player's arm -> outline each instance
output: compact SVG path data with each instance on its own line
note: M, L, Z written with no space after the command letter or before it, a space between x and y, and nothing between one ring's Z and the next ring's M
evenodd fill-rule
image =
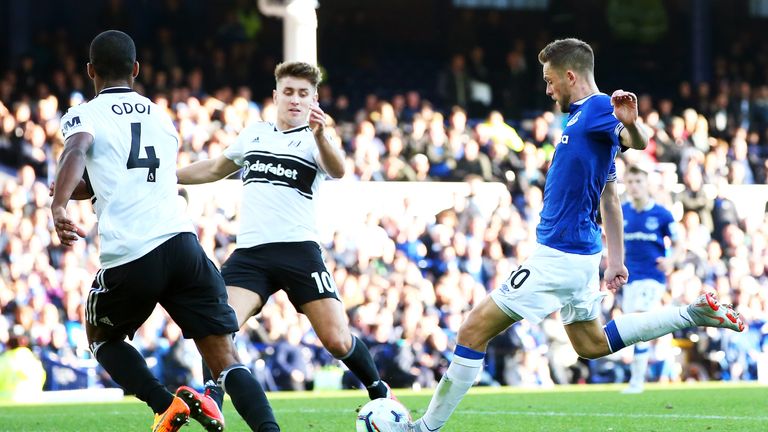
M69 200L89 200L93 198L95 194L91 186L89 178L87 169L85 169L83 177L75 188ZM53 197L55 190L55 180L49 187L49 196Z
M611 102L614 107L614 116L622 123L624 127L620 133L620 142L623 146L634 149L641 150L646 149L648 142L648 136L644 129L637 123L638 115L637 98L635 94L621 90L616 90L611 97Z
M66 139L64 149L60 158L55 180L55 187L51 209L55 229L59 238L64 245L72 245L80 237L85 237L87 233L81 228L76 226L66 213L66 206L69 200L82 180L85 170L86 154L93 144L93 137L90 133L81 132L71 135Z
M607 259L608 263L604 278L606 280L608 289L614 291L626 283L628 276L628 271L624 265L623 219L623 213L616 187L616 181L608 181L601 195L600 206L604 232L605 233L608 253Z
M86 181L82 178L75 188L70 198L72 200L84 200L91 199L93 196L92 192L89 191ZM49 188L49 196L53 197L55 190L55 182L52 182Z
M215 159L211 159L199 161L177 170L176 174L178 179L178 184L197 184L213 182L224 178L235 172L240 168L235 162L223 155Z
M317 145L319 152L319 163L325 172L334 178L342 178L345 172L344 156L341 150L327 139L325 132L326 121L325 120L325 114L316 103L311 106L309 120Z

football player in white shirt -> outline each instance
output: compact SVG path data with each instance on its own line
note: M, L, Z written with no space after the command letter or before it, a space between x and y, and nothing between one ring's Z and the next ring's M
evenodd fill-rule
M175 170L178 148L178 136L170 118L161 108L131 89L139 70L134 41L125 33L112 30L99 34L91 43L87 70L98 95L88 103L71 108L61 120L65 146L59 162L51 207L56 232L64 245L69 246L87 234L68 217L66 206L71 197L83 197L82 188L86 166L88 190L92 192L98 220L101 269L97 274L87 300L86 329L92 354L119 385L149 405L156 414L152 431L176 431L193 417L210 432L223 430L225 423L213 399L183 385L173 395L151 374L144 359L124 338L132 336L159 303L183 331L184 337L194 339L202 355L221 385L230 395L236 408L253 430L279 431L263 391L248 369L240 363L230 336L239 328L234 310L226 303L226 288L222 277L199 245L190 220L178 207Z
M276 88L273 92L273 99L277 108L277 123L257 122L245 128L232 146L216 159L200 161L178 170L177 174L180 184L198 184L221 180L242 168L243 193L241 217L236 249L222 267L231 306L235 309L240 327L259 311L273 293L283 289L296 309L307 316L324 347L351 370L365 386L371 399L392 396L388 385L382 381L371 355L363 342L351 334L336 286L323 261L317 238L315 210L315 198L319 183L327 175L338 178L344 175L344 155L325 133L325 115L318 105L317 86L321 79L321 71L315 66L300 61L279 64L275 70ZM207 387L211 394L221 394L213 387Z

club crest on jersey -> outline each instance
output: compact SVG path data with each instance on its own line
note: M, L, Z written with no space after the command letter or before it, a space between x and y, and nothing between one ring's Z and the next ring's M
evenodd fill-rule
M658 229L659 225L659 220L655 217L648 217L645 223L645 225L646 229L650 230L654 230Z
M571 119L569 119L566 125L567 126L571 126L576 123L579 119L581 112L582 111L578 111Z

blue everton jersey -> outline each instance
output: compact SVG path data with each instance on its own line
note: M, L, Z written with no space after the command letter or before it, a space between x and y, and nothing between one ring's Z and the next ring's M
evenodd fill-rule
M648 203L645 208L639 211L628 202L623 204L625 255L625 264L629 271L629 282L646 279L652 279L665 284L665 274L656 268L656 259L666 255L666 247L663 238L668 237L673 241L677 241L677 230L673 216L667 209L652 202Z
M556 148L551 166L546 178L543 207L540 223L537 228L537 242L567 253L593 254L602 250L601 230L596 221L599 208L599 200L606 183L616 179L614 160L619 148L619 135L624 126L614 117L609 95L597 93L571 104L570 113L560 142Z

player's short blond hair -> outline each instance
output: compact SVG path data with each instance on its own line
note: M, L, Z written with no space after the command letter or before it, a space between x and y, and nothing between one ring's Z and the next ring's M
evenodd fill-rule
M322 73L317 66L304 62L285 62L277 65L275 69L275 76L276 84L281 78L288 77L292 77L304 79L308 81L316 88L322 80Z
M594 52L589 44L576 38L568 38L566 39L556 40L550 43L539 52L538 59L543 66L548 61L551 67L561 70L570 70L593 73L594 71Z

